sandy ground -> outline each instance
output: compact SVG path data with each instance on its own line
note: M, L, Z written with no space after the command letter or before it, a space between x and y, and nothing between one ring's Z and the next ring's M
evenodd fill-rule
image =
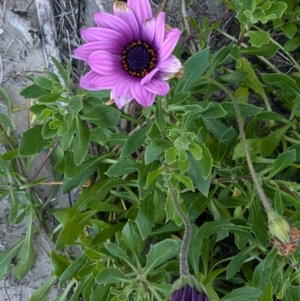
M40 74L46 66L39 34L39 27L35 3L31 0L0 0L0 83L10 96L14 110L13 121L16 128L15 134L17 138L29 127L29 101L19 95L20 91L25 88L28 82L24 76L26 74ZM28 301L32 293L44 283L52 274L49 256L51 249L43 234L36 234L34 238L36 254L35 264L32 270L25 276L23 280L19 281L9 272L0 283L0 301ZM26 232L26 220L18 225L9 225L8 218L10 210L10 200L6 198L0 202L0 253L20 240ZM84 23L88 26L93 26L92 14L99 9L98 5L107 11L111 11L112 0L85 0L85 6ZM209 5L207 1L198 1L193 9L188 9L189 13L196 17L205 12L213 18L218 16L222 12L222 8L216 1L211 1ZM177 12L180 5L180 0L169 0L169 21L173 26L181 22ZM62 207L69 206L69 195L63 195L59 192L54 201L53 207ZM55 300L60 294L60 288L53 287L48 300ZM51 166L46 166L41 175L52 179ZM41 187L39 191L40 198L45 198L49 192L49 188ZM154 9L158 9L161 0L151 1ZM6 109L2 100L0 98L0 112L5 113ZM42 153L40 157L36 160L33 166L33 171L43 157ZM0 143L0 154L6 151ZM6 14L2 9L5 8Z

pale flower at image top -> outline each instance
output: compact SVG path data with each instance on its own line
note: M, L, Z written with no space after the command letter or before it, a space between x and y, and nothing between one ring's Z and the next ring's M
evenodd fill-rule
M154 101L156 95L165 96L169 91L169 84L165 81L179 73L182 67L181 63L172 53L182 32L177 28L166 31L164 12L160 12L155 19L152 15L151 7L148 0L128 0L127 4L121 1L116 1L113 6L114 15L102 12L94 14L94 18L97 26L81 30L81 37L86 43L74 50L75 57L82 60L86 61L91 70L80 79L80 86L87 90L98 90L111 89L111 96L119 109L126 104L134 99L143 107L149 107Z

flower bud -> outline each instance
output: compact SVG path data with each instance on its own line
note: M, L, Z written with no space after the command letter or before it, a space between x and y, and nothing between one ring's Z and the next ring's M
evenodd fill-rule
M173 284L173 291L171 299L171 301L209 301L209 299L205 293L202 291L205 291L205 288L196 280L194 276L183 276Z
M278 213L273 210L271 210L268 214L268 225L271 236L275 239L279 241L283 244L289 244L291 241L290 237L291 227L290 223L284 218L278 215Z

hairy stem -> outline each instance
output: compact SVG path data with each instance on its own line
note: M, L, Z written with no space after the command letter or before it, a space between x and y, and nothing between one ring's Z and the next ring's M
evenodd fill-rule
M243 119L241 115L240 109L237 102L235 98L229 90L224 86L222 84L211 78L207 78L211 83L217 86L221 89L228 95L232 102L237 116L238 126L241 139L245 152L246 159L249 170L255 187L260 198L266 213L270 212L272 209L272 207L266 196L264 191L261 186L258 180L258 177L256 173L253 165L251 159L244 130L244 123Z
M184 236L183 236L180 254L180 275L183 276L190 276L190 274L188 266L188 250L191 238L191 224L186 214L182 211L177 194L171 182L171 180L167 180L168 187L171 194L174 206L176 211L183 221L185 228ZM169 173L169 170L167 166L165 166L167 172Z

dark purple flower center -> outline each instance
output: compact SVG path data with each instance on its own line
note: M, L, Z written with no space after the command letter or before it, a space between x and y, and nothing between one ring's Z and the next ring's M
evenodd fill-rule
M133 42L123 50L121 59L123 67L130 75L137 77L143 77L147 75L154 67L157 59L155 50L151 46L145 42L139 40Z

